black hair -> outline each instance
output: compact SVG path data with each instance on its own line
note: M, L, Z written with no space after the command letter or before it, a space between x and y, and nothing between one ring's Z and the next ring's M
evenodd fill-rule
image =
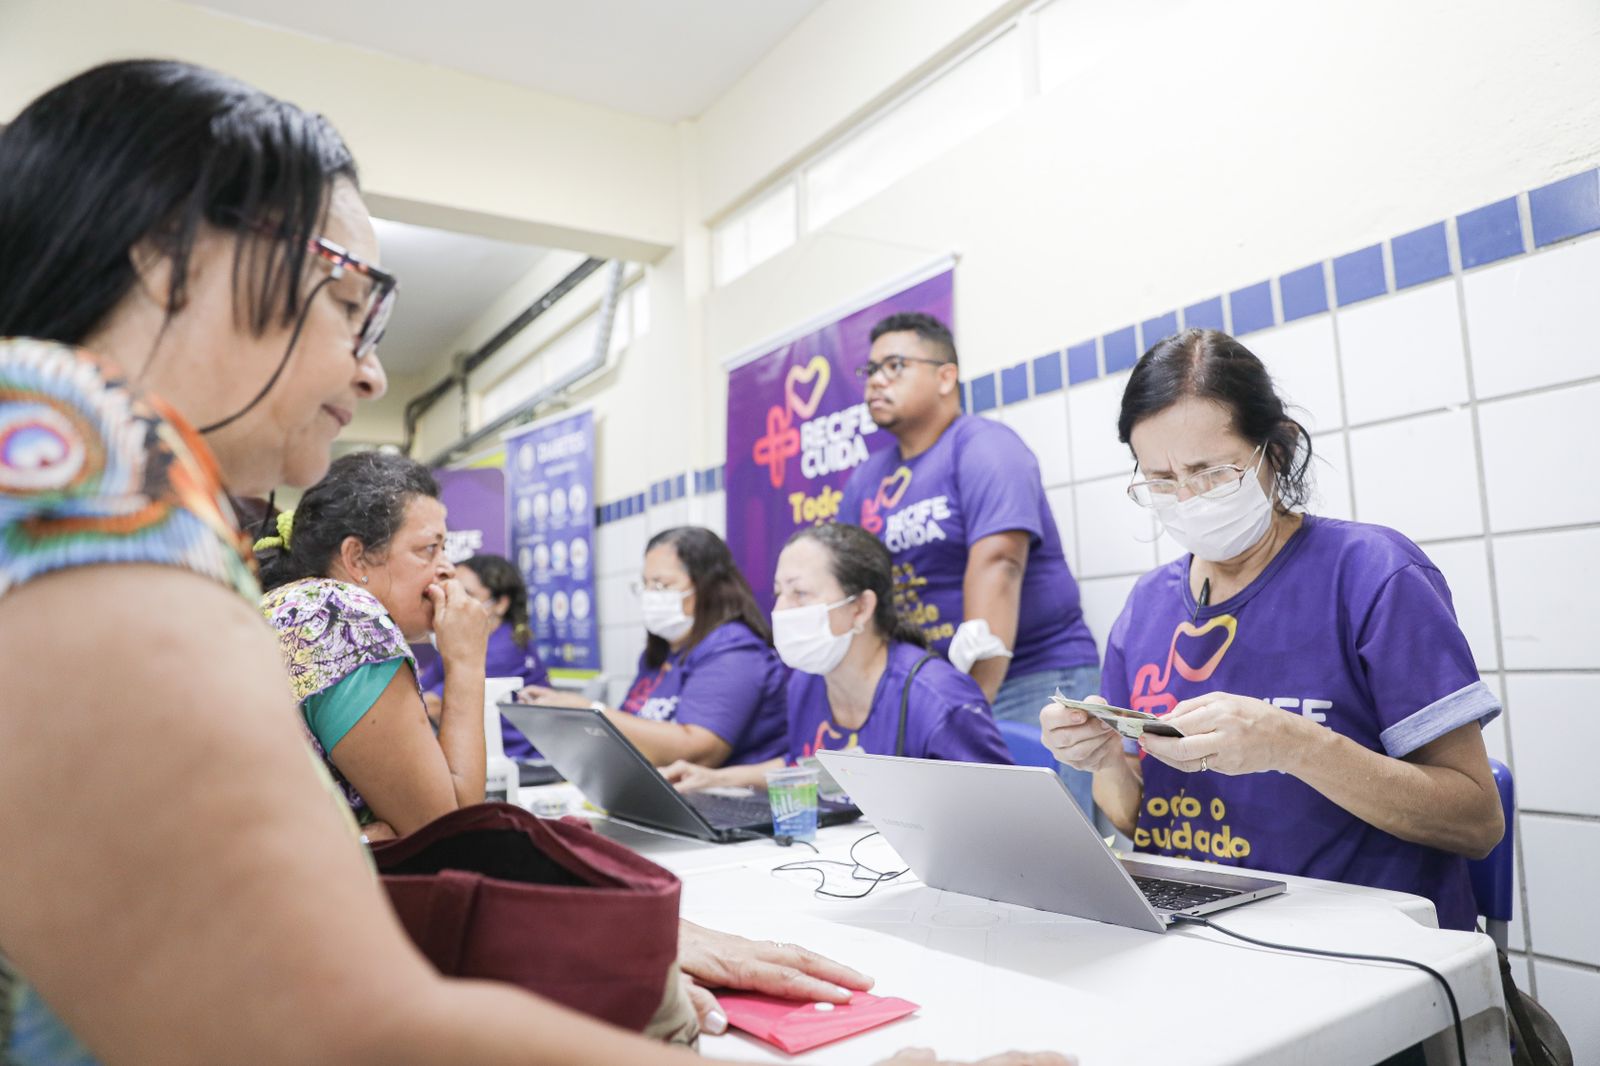
M874 628L884 640L927 647L927 641L921 630L899 615L894 604L892 555L880 540L859 526L834 522L803 528L794 533L784 547L804 539L813 540L829 552L831 574L847 596L856 596L871 590L877 597L873 617Z
M335 459L324 478L306 491L294 511L288 547L258 551L263 587L268 590L302 578L327 576L346 537L357 537L367 554L381 555L404 523L408 503L416 497L438 498L440 490L437 481L425 466L402 455L366 450Z
M1290 415L1262 361L1234 338L1220 331L1191 328L1159 341L1144 354L1133 369L1123 395L1118 424L1119 440L1131 446L1131 432L1140 421L1162 411L1188 396L1216 403L1228 412L1234 432L1261 448L1275 475L1279 507L1286 510L1302 508L1309 502L1312 489L1309 469L1312 456L1312 441L1304 426Z
M770 625L726 543L714 532L703 527L683 526L661 530L649 540L645 551L670 544L690 578L695 592L695 616L684 648L692 647L718 627L730 621L741 621L765 643L771 644ZM652 668L660 667L670 652L670 645L664 638L650 633L646 646L646 664Z
M491 554L479 554L465 560L459 565L473 571L495 600L505 596L510 601L506 616L513 626L513 639L519 646L526 647L532 637L529 621L528 598L525 582L514 564L504 557Z
M224 75L187 63L148 59L107 63L80 74L35 98L0 135L0 336L28 336L76 345L92 334L135 284L134 250L144 242L172 259L173 283L166 311L169 317L184 304L190 254L202 224L239 233L233 271L235 318L260 337L274 320L294 323L302 307L308 241L320 231L335 180L358 182L355 164L343 140L326 120Z
M937 355L945 361L954 364L960 364L951 331L945 324L933 315L920 312L903 312L889 315L877 322L870 331L870 341L874 342L885 334L896 332L913 332L924 342L933 347Z

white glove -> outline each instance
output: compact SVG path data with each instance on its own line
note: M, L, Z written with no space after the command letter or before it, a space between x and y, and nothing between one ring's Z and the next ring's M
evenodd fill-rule
M998 637L992 633L986 620L977 618L965 621L957 629L947 649L947 655L951 663L964 673L970 673L975 663L981 660L997 657L1011 658L1013 654Z

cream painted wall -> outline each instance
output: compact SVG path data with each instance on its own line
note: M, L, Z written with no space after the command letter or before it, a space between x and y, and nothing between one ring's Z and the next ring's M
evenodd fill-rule
M964 362L971 371L984 372L1331 254L1341 253L1595 164L1600 155L1600 6L1575 0L1535 0L1512 11L1490 0L1393 4L1380 0L1286 6L1270 0L1119 2L1068 0L1071 34L1085 42L1075 75L1005 120L708 297L707 350L718 360L946 252L957 252L956 315Z
M359 159L370 201L387 217L511 240L649 261L679 242L678 133L671 125L421 64L264 27L163 0L0 0L0 122L37 94L81 69L109 59L154 55L188 59L221 69L332 117Z

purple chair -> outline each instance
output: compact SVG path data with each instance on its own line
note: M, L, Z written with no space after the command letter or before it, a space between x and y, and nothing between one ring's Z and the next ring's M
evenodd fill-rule
M1505 829L1503 838L1486 857L1468 864L1471 883L1478 910L1484 917L1486 931L1502 951L1507 947L1508 925L1513 913L1514 833L1514 786L1510 770L1503 763L1491 758L1489 762L1503 810Z

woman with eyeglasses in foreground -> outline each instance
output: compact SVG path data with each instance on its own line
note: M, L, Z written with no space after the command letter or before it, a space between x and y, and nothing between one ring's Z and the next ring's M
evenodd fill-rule
M1043 738L1061 762L1094 773L1094 800L1141 851L1400 890L1432 898L1441 928L1471 929L1476 915L1465 859L1485 856L1503 835L1503 818L1480 731L1500 712L1500 702L1479 676L1441 573L1415 544L1391 529L1304 514L1310 493L1311 438L1287 413L1263 364L1238 341L1217 331L1191 329L1158 343L1135 365L1122 400L1118 431L1138 463L1130 494L1188 554L1140 578L1110 634L1103 673L1103 702L1165 716L1181 738L1144 733L1135 745L1086 712L1049 705L1040 710Z
M394 284L374 266L377 245L348 150L327 122L236 81L183 63L133 61L101 66L46 92L0 132L0 439L0 676L6 680L0 721L0 1057L9 1064L286 1062L305 1063L691 1063L699 1060L563 1010L508 986L441 979L405 938L355 836L353 820L307 745L272 633L255 608L256 581L224 493L265 495L278 484L311 485L327 470L331 443L362 401L382 395L386 379L374 356ZM712 944L689 936L682 950L743 976L762 965L730 937Z

